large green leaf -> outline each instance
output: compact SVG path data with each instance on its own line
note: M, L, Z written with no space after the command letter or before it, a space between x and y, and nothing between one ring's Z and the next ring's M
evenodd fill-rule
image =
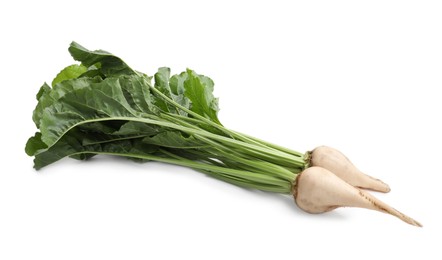
M141 114L131 107L123 92L120 83L128 81L132 77L139 77L137 76L127 76L129 77L108 78L98 83L91 82L87 87L74 90L65 94L54 103L46 108L42 117L40 127L42 135L42 140L50 147L68 131L69 129L82 122L85 123L95 121L95 119L122 117L132 117L137 118ZM150 111L143 111L147 113Z
M47 149L47 145L41 140L41 133L39 132L37 132L34 136L30 137L27 142L25 148L25 152L30 156L32 156Z
M76 42L72 42L69 48L70 53L74 59L81 62L84 66L89 67L95 65L101 73L107 77L111 76L128 75L136 74L136 72L129 67L123 60L115 56L108 52L101 50L90 51Z
M44 107L45 108L53 103L53 98L49 95L52 90L48 84L44 83L40 88L36 96L36 97L38 101L36 108L34 109L32 118L37 128L41 127L40 126L40 122L43 114Z
M155 84L154 86L163 94L167 97L171 99L173 99L171 91L169 86L170 70L169 68L163 67L164 68L159 68L157 74L156 72L154 76ZM155 99L155 105L160 108L163 112L170 112L174 113L176 112L176 108L165 100L160 98L156 98L158 99Z
M185 72L180 73L182 74L174 75L172 76L169 81L169 85L172 93L173 99L179 105L188 109L190 108L190 101L184 94L184 83L187 78L187 73ZM179 113L184 116L187 116L187 112L180 110Z
M69 156L76 159L81 159L83 160L91 158L95 154L111 153L126 154L136 154L141 155L158 153L158 147L154 145L148 145L141 142L141 138L136 138L130 139L109 141L109 142L96 143L88 145L84 145L84 139L90 138L94 138L76 129L72 129L69 133L65 135L53 146L41 153L35 155L34 166L36 170Z
M90 132L94 131L99 133L123 136L148 136L155 135L168 130L167 125L173 125L157 116L157 110L151 101L151 97L149 93L149 84L144 76L134 75L129 76L110 77L98 82L90 80L87 86L76 88L62 86L65 84L73 85L71 80L64 81L57 84L57 88L70 90L62 95L56 95L56 88L51 92L50 96L54 95L52 104L44 108L40 122L41 140L49 147L55 144L60 139L70 130L75 127L79 127ZM105 121L122 121L119 129L115 131L107 125L102 125ZM161 128L157 125L149 125L147 119L153 119L163 122ZM88 80L88 78L80 78L76 81L81 81ZM184 143L189 143L183 137Z
M157 89L168 98L177 104L189 110L190 104L190 100L184 96L184 89L183 84L185 79L188 75L180 76L178 75L170 76L170 69L166 67L158 68L158 72L154 76L156 89ZM161 108L163 112L168 112L185 116L187 116L187 112L159 97L156 101L156 105Z
M120 80L119 85L125 98L130 105L136 110L140 112L149 113L153 113L158 114L160 110L156 105L156 97L152 95L150 91L151 85L149 77L136 75L129 76L120 76L119 78Z
M187 78L184 82L184 95L190 100L191 104L190 109L194 112L209 119L217 124L221 124L217 116L218 109L218 99L213 96L213 91L214 85L213 81L209 78L203 75L199 75L193 71L188 69L187 72Z
M66 94L72 91L83 88L88 87L93 83L97 83L103 80L99 77L89 78L72 79L63 81L57 84L54 88L50 88L46 83L41 87L37 95L38 103L33 113L33 119L37 127L40 128L41 120L46 108L54 104L55 103Z

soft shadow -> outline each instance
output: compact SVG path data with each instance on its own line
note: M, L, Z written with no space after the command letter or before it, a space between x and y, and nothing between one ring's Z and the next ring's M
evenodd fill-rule
M263 199L270 200L276 204L282 205L284 208L298 216L313 218L332 220L344 221L348 220L346 216L341 214L341 212L334 210L329 212L318 214L314 214L308 213L299 208L296 204L292 195L285 194L281 194L257 190L247 189L242 187L236 186L237 188L253 194L255 196L259 196Z
M209 176L203 173L199 173L212 180L218 181L224 184L233 186L245 192L251 193L255 196L259 196L264 200L269 200L276 204L275 205L279 204L284 208L298 216L311 218L332 219L342 221L346 219L346 216L337 211L333 211L321 214L310 214L300 209L296 204L292 195L285 194L281 194L250 189L245 188L224 182L215 178ZM146 163L133 161L129 160L126 158L115 156L104 156L98 155L87 160L90 165L108 164L123 165L127 165L136 169L142 168L147 169L149 168ZM46 175L54 174L59 171L59 167L76 167L80 168L85 165L85 161L76 160L65 158L57 162L47 166L42 170L36 171L36 173ZM157 162L149 162L150 164L167 165L169 164ZM169 171L170 173L175 171Z

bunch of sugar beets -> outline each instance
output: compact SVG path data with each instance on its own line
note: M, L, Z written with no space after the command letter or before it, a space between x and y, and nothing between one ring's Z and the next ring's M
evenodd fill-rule
M324 213L340 207L361 207L390 214L412 225L421 226L418 222L382 202L364 189L389 193L390 187L384 183L361 172L340 152L330 147L322 146L305 153L300 153L224 127L218 119L218 99L213 96L214 83L210 78L188 69L180 74L171 75L169 68L161 67L152 77L131 68L121 59L103 50L91 51L72 41L69 51L73 58L81 63L66 67L56 76L51 85L43 84L37 95L38 103L33 113L33 121L39 130L26 144L26 153L34 158L35 169L39 169L66 157L82 160L87 160L97 155L120 156L139 162L156 161L189 167L210 176L242 187L284 194L292 194L297 205L308 213Z

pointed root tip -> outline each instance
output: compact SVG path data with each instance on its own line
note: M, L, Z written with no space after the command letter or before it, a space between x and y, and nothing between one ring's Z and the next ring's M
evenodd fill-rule
M388 185L383 183L384 184L377 183L377 185L375 186L366 186L356 185L355 187L359 189L368 190L378 192L384 193L388 193L392 190L391 189Z
M416 221L415 220L413 225L419 227L421 227L422 229L423 226L420 222Z
M397 210L393 208L383 208L379 210L382 211L385 213L391 214L392 215L400 219L408 224L419 227L423 227L421 223L408 216Z
M423 225L419 222L413 219L408 217L408 219L406 222L404 219L405 222L411 225L418 227L423 227Z
M391 189L389 185L381 180L373 177L364 173L361 173L366 176L366 185L362 186L358 186L358 188L365 189L378 192L387 193L391 191Z
M377 179L374 179L377 181L378 185L378 190L376 190L380 192L387 193L391 191L391 190L390 186L381 180Z
M379 186L377 190L377 191L385 193L387 193L391 191L391 189L388 184L385 183L379 180L378 180L380 185Z

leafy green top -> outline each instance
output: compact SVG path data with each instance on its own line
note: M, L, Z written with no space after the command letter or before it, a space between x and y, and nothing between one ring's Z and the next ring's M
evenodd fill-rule
M218 118L218 99L213 96L214 84L212 80L189 69L179 74L170 76L170 68L160 68L153 78L141 73L130 68L122 59L102 50L91 51L74 42L68 47L72 57L82 64L67 66L56 76L51 85L43 84L37 95L38 103L33 114L34 123L40 131L28 140L25 150L28 155L35 156L35 168L41 168L67 156L77 159L87 159L97 154L108 154L128 157L137 161L154 160L188 166L226 181L242 186L277 192L289 192L295 176L305 165L301 154L224 128Z

